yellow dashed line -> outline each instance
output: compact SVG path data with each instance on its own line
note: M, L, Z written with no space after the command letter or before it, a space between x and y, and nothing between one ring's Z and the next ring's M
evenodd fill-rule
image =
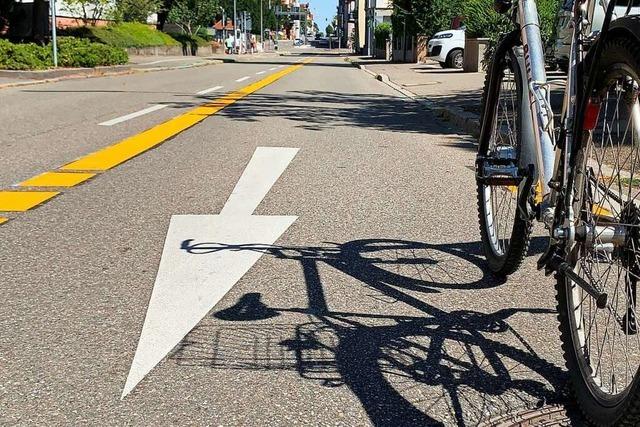
M291 73L301 68L304 64L296 64L257 82L238 90L172 119L146 131L123 140L113 145L79 159L62 167L63 170L77 170L102 171L110 169L164 142L171 137L175 136L239 100Z
M27 180L19 184L20 186L35 187L73 187L95 176L93 173L81 173L59 172L47 172Z
M95 173L68 172L72 171L102 171L110 169L158 145L175 136L241 99L267 86L302 67L313 60L308 59L302 63L290 66L263 79L172 119L157 126L67 164L60 169L67 172L52 171L44 173L20 183L21 187L72 187L94 177ZM0 212L9 212L26 211L57 196L60 192L28 191L0 191ZM0 217L0 224L7 222L8 218Z
M26 211L54 197L60 193L58 192L43 192L27 191L23 192L13 191L0 191L0 211L10 212L19 211Z

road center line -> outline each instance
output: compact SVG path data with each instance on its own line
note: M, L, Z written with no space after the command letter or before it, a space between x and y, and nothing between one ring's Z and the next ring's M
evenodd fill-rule
M165 104L155 105L136 112L115 118L111 120L99 123L100 126L112 126L135 118L157 111L165 108L169 105Z
M200 91L195 94L199 95L204 95L213 92L217 91L223 88L223 86L216 86L214 87Z
M250 76L247 76L240 78L235 81L237 82L242 82L246 80L250 79Z
M238 101L292 73L303 67L304 63L289 66L289 67L214 100L205 103L185 113L175 117L161 124L82 157L51 172L72 172L85 171L83 177L89 171L105 171L115 167L161 144ZM26 211L46 202L59 194L59 192L5 191L0 191L0 212L7 211ZM40 174L30 183L43 184L43 178L47 179L46 184L60 184L61 175L51 174ZM63 182L71 187L85 181L85 179L65 180ZM24 182L29 183L31 179Z
M296 64L268 76L263 79L248 85L238 90L206 103L186 113L171 119L157 126L93 153L83 157L64 166L60 169L67 171L102 171L110 169L158 145L175 136L215 114L226 107L251 94L273 83L283 77L303 67L303 64Z

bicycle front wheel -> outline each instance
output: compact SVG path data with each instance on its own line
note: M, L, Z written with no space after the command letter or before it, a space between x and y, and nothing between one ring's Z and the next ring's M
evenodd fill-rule
M640 105L638 101L640 82L640 45L629 40L619 38L606 41L597 74L597 82L584 123L589 130L574 161L574 208L577 230L583 230L584 236L566 252L566 260L582 278L608 295L608 306L601 310L594 299L570 280L559 275L557 289L558 309L564 354L572 380L577 401L587 418L596 425L640 425L640 336L637 325L636 292L640 271Z
M522 70L514 49L509 49L506 55L494 57L494 61L499 61L498 67L492 67L493 72L498 72L497 80L493 85L491 73L487 73L483 97L483 108L482 119L483 127L489 127L490 132L483 132L479 141L479 157L504 163L509 162L517 165L522 151ZM518 187L514 185L501 185L489 184L479 180L477 184L479 219L481 238L484 251L490 269L497 275L508 275L517 270L527 252L532 225L531 221L523 220L518 213Z

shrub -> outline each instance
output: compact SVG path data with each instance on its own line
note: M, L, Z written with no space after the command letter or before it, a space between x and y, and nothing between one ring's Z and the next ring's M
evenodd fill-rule
M493 0L467 0L462 3L462 10L466 27L466 33L467 37L486 37L492 39L495 43L501 34L509 31L514 28L507 15L501 15L494 11L493 6ZM562 2L558 0L538 0L537 2L543 42L546 46L553 41L554 28L556 15Z
M59 66L66 67L92 67L124 64L128 62L128 54L122 49L97 43L93 43L86 39L80 39L68 37L60 37L58 41L58 54ZM14 44L4 40L0 40L0 68L15 70L35 70L53 67L52 50L51 45L41 46L32 43L22 44Z
M15 70L31 70L44 69L52 65L51 53L50 49L32 43L20 44L14 44L4 40L0 40L0 68Z
M86 39L81 39L66 37L62 37L59 41L58 54L59 52L59 65L65 67L90 67L127 64L128 60L128 55L123 49L98 43L93 43Z
M486 49L483 63L486 65L490 59L501 35L514 29L513 25L510 21L508 15L501 15L494 11L493 6L493 0L468 0L464 2L462 7L467 37L485 37L490 39L489 49ZM538 0L537 2L543 45L547 47L553 44L553 40L555 36L555 24L556 16L561 4L561 0Z
M390 23L385 22L378 25L375 29L374 34L376 47L379 49L384 49L386 41L389 39L392 31L392 27Z

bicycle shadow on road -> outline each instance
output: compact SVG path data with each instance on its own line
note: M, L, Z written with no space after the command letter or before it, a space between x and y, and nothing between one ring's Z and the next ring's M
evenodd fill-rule
M540 308L507 308L488 313L469 310L446 311L427 302L429 293L492 288L498 284L484 269L478 243L446 244L440 245L389 239L372 239L315 247L294 247L247 245L230 246L215 243L188 241L184 248L196 256L223 251L256 251L278 259L299 261L304 274L308 306L297 308L271 307L262 302L262 294L254 292L245 294L234 304L214 313L190 333L171 356L179 365L262 371L283 370L296 372L304 379L315 381L326 387L347 387L360 401L372 424L377 426L475 424L494 416L532 405L564 402L565 371L539 355L521 334L510 325L509 319L517 314L551 315L554 311ZM330 308L325 295L326 287L318 271L319 264L325 264L351 277L376 294L371 297L389 304L391 310L368 312L335 311ZM419 310L420 315L399 313L398 303ZM302 317L297 323L285 320Z

